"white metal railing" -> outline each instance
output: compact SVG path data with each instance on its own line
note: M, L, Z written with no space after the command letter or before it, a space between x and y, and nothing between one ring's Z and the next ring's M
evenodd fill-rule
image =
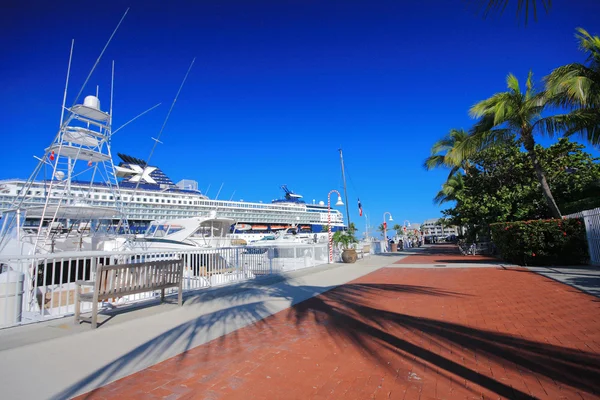
M590 261L591 265L600 265L600 208L590 210L586 210L581 212L564 216L567 218L581 218L584 220L586 231Z
M279 247L275 246L255 247L236 247L159 252L66 252L43 256L0 256L0 327L22 324L74 314L75 281L80 280L95 280L96 266L100 264L108 265L174 258L184 258L184 276L183 285L184 291L196 290L207 287L212 287L293 270L312 267L327 263L327 244L314 244ZM148 292L114 299L103 306L129 304L153 298L160 292ZM91 303L82 303L82 313L91 310ZM171 289L168 293L176 292L177 288Z

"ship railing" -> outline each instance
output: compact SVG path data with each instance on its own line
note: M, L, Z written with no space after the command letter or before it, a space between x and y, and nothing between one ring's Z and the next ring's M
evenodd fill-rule
M260 277L273 275L327 263L327 245L319 243L293 246L233 247L153 252L128 251L116 252L90 251L66 252L45 255L25 256L8 256L0 255L0 328L74 315L75 282L79 280L94 280L97 266L142 262L153 260L184 259L184 277L183 286L184 292L230 284ZM159 291L114 298L99 305L102 309L129 305L153 299L161 295ZM82 313L92 310L92 303L82 303ZM175 294L178 289L172 288L166 294Z

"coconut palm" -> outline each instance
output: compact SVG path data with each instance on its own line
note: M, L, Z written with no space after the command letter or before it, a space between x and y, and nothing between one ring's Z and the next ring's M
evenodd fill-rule
M451 176L448 179L442 186L442 188L434 198L434 203L439 205L449 201L453 201L456 200L456 196L464 187L463 175L459 173Z
M392 228L392 229L397 232L395 233L399 236L401 236L403 232L402 226L398 224L395 224Z
M423 165L425 169L430 170L441 167L445 167L450 168L449 178L462 169L465 171L469 164L468 160L462 156L460 152L457 153L456 149L460 147L462 142L463 142L469 137L469 133L461 129L451 129L445 137L434 143L431 150L431 154L425 161Z
M541 186L542 191L553 217L560 218L561 214L552 194L543 169L534 151L536 133L554 136L564 127L577 119L566 115L542 117L547 105L545 93L536 91L533 82L533 74L530 72L526 81L526 87L523 93L516 77L510 73L507 77L507 83L508 91L494 94L493 96L474 105L470 111L471 116L479 119L473 130L472 134L455 149L455 153L465 158L484 148L508 141L514 136L523 145L529 156Z
M600 144L600 37L591 35L584 29L578 27L576 37L579 42L579 48L587 54L586 64L574 63L559 67L553 70L550 75L545 78L546 90L549 101L556 105L572 110L570 117L575 117L579 123L568 127L567 133L581 133L592 144Z
M383 222L382 224L381 224L377 227L377 231L380 232L383 238L386 239L385 237L385 233L387 230L384 226Z

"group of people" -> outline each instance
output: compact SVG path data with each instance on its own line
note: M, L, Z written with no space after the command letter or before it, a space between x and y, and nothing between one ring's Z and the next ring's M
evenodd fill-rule
M422 242L422 238L409 237L403 236L398 239L398 248L397 246L398 251L405 249L417 247L419 247L423 244ZM393 239L388 237L388 249L391 249L391 245L396 243Z

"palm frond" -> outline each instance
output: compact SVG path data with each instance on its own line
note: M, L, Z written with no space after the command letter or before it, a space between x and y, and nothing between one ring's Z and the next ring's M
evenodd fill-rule
M579 49L589 54L587 61L591 63L600 63L600 37L591 35L583 28L580 27L575 30L579 33L575 35L579 42Z
M565 136L578 135L592 145L600 145L600 108L595 108L593 109L583 109L575 110L565 115L555 116L554 118L558 119Z
M423 166L426 170L430 170L441 167L446 166L445 161L445 156L443 155L432 155L427 158L424 162Z
M563 107L571 108L573 107L588 106L592 104L600 104L600 91L598 87L600 84L600 73L593 70L582 64L575 63L555 68L548 76L544 78L546 86L546 95L550 103Z
M520 89L518 79L511 73L510 72L507 76L506 80L507 86L508 88L515 92L520 92Z
M516 16L518 17L522 14L524 8L524 15L525 25L528 22L530 5L531 5L533 17L537 22L537 12L538 8L537 6L538 2L541 4L545 12L548 13L552 5L552 0L517 0L517 5ZM485 18L494 13L502 14L509 4L509 0L479 0L477 1L483 5L483 11L482 13Z

